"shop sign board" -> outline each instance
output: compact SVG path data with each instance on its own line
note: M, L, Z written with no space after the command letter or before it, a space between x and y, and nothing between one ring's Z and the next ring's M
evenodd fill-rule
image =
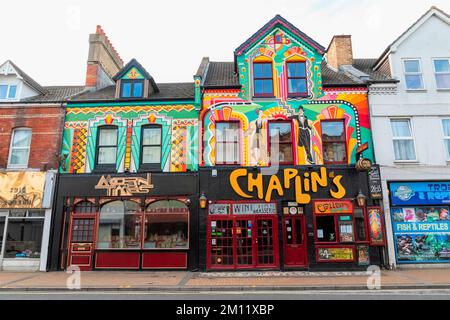
M353 206L351 201L345 200L317 200L319 201L314 201L314 212L317 214L325 214L346 213L352 213L353 211Z
M391 208L391 218L393 226L394 239L396 255L398 263L446 263L450 262L450 219L448 206L418 206L414 207L399 207Z
M2 172L0 175L0 208L42 208L42 204L44 192L45 180L45 172Z
M368 175L369 193L371 198L374 199L382 199L383 195L382 194L382 186L380 170L378 165L373 165L368 171Z
M209 214L230 214L231 212L231 204L227 203L223 204L224 203L217 203L215 204L210 204L208 208L209 208Z
M233 214L276 214L276 204L274 203L234 203L233 206Z
M146 194L150 192L154 187L151 180L151 175L152 174L148 173L146 178L138 177L111 177L110 175L106 176L103 175L95 186L95 189L103 189L107 190L107 196L130 196L138 194Z
M354 261L354 249L351 247L319 247L317 250L317 256L318 262L333 262L333 261L337 262Z
M450 204L450 181L424 181L420 182L392 182L389 186L391 201L392 205L396 206L413 205L437 205Z

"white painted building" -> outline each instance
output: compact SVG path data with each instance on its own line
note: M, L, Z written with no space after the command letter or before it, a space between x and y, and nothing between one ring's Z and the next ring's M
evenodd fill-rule
M398 38L390 45L372 67L374 72L380 72L390 75L398 83L374 83L369 88L369 101L376 162L380 165L383 187L383 198L390 264L399 267L403 266L443 265L450 266L450 250L450 218L447 212L450 201L450 16L437 8L432 7Z

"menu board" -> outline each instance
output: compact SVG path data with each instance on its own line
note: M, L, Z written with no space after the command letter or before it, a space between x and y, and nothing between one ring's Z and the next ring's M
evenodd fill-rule
M371 198L374 199L382 199L382 188L381 177L379 167L378 165L374 165L369 169L368 173L369 193Z

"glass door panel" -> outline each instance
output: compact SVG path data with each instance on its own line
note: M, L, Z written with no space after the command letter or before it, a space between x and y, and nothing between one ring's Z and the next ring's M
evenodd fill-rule
M234 266L233 251L233 219L226 220L210 220L211 226L211 244L210 265L215 267L226 266Z
M256 219L257 225L257 265L275 265L274 238L273 219Z
M253 258L253 248L252 227L253 223L252 219L236 219L236 237L237 259L237 264L243 266L247 265L248 266L252 266L254 261Z

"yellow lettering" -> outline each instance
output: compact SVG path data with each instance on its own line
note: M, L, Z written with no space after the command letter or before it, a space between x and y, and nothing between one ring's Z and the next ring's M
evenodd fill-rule
M298 175L295 179L295 186L296 202L300 204L306 204L310 202L311 198L309 194L303 194L302 187L301 179Z
M342 185L341 182L342 176L340 175L338 175L334 177L332 181L335 186L337 187L337 191L332 191L334 190L330 189L330 193L333 198L340 199L344 197L346 193L346 191Z
M317 186L318 184L322 187L326 187L327 185L327 172L325 167L321 167L320 170L320 177L319 174L316 172L311 172L311 188L312 192L317 192L318 188Z
M237 181L239 177L242 177L246 175L247 174L247 170L244 168L240 168L242 169L237 169L233 171L230 175L230 184L233 190L240 196L246 198L250 198L253 197L243 192Z
M263 178L261 174L257 174L255 179L254 177L253 179L253 175L251 172L248 176L248 191L252 193L255 187L257 188L258 199L263 199Z
M289 189L291 185L291 183L290 181L297 176L298 172L298 170L296 169L284 169L284 187L285 189Z
M265 201L268 202L272 199L271 198L273 190L277 190L277 192L279 196L283 196L284 194L281 184L277 176L276 175L272 175L269 181L269 182L266 194Z

